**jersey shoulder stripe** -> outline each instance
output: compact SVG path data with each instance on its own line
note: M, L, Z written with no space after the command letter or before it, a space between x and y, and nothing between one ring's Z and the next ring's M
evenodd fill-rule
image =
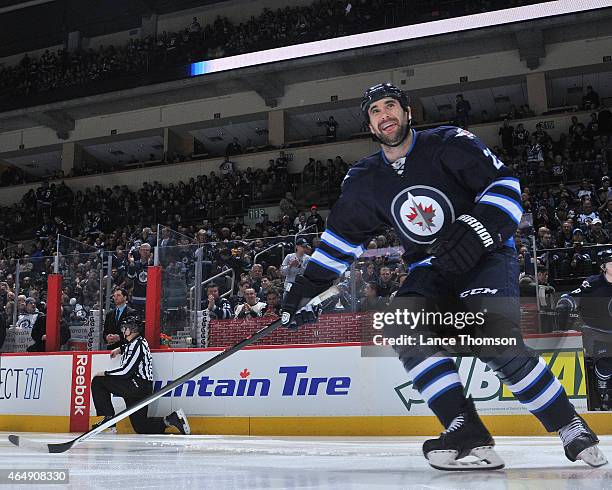
M321 236L320 240L327 245L341 253L346 255L350 255L357 258L363 254L365 250L362 245L355 245L344 239L327 228Z
M317 249L311 257L310 261L311 261L329 270L334 272L338 275L342 274L348 269L349 265L348 263L333 257L319 249Z
M507 189L516 193L519 200L521 199L521 189L519 179L512 177L504 177L495 180L489 184L476 198L476 202L485 194L489 191L496 187L502 187Z
M479 203L490 205L495 207L501 210L509 216L517 225L520 221L523 213L522 207L514 200L502 195L493 193L487 193L480 199Z

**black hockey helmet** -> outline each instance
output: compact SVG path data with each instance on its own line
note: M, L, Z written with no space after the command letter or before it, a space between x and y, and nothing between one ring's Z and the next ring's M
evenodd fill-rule
M598 261L600 266L603 266L609 262L612 262L612 248L608 248L598 253Z
M380 83L369 88L364 93L361 103L361 111L367 123L369 123L369 118L368 111L371 104L377 101L387 97L396 99L405 110L407 110L409 105L407 95L401 89L394 85L388 82L386 83Z
M129 328L133 332L137 332L144 335L144 323L139 316L132 315L127 317L121 321L120 327L121 329L125 328Z

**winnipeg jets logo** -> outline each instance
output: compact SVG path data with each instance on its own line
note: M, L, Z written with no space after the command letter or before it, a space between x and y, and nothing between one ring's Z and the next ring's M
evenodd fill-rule
M433 218L435 217L435 211L432 204L423 208L423 205L419 203L415 203L415 206L411 206L412 213L407 215L408 220L417 226L421 226L421 230L423 231L427 230L432 231L432 228L436 226L433 222Z
M86 317L88 313L86 309L82 306L82 305L78 304L75 307L74 312L75 316L80 319L84 319Z
M428 244L433 242L445 223L450 223L454 221L455 217L453 206L447 196L437 189L429 186L412 186L398 193L392 201L391 209L397 228L407 238L413 242L420 244Z
M22 318L17 321L17 327L23 329L29 329L33 326L30 317L25 317L27 318Z
M139 281L142 283L146 283L147 281L147 271L141 271L138 276Z
M461 128L457 128L457 133L455 136L455 137L459 137L463 136L468 138L470 139L474 139L475 137L475 135L467 130Z

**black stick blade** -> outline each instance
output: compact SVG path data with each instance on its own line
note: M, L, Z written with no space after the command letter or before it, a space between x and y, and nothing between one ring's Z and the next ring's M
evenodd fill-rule
M42 442L35 441L15 435L9 435L8 438L11 443L16 446L21 448L30 449L37 452L52 453L61 453L66 451L72 447L73 441L71 441L64 443L51 444Z

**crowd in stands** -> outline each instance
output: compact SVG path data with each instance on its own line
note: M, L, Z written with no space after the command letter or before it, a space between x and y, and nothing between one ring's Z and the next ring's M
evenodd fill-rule
M226 165L219 171L174 184L145 183L136 191L122 185L107 189L97 188L74 192L63 182L56 185L45 182L37 189L31 191L16 205L4 208L4 216L0 221L3 232L9 237L25 231L31 245L20 244L0 251L0 309L10 323L18 296L35 299L40 312L44 311L47 277L53 270L57 236L73 237L60 247L60 270L64 277L63 301L68 320L79 319L77 313L99 306L100 270L104 261L99 252L110 251L112 263L112 286L127 287L131 292L131 305L140 279L138 262L152 263L151 248L157 244L156 223L162 223L160 256L167 280L186 284L194 279L195 250L203 245L206 265L205 278L229 267L235 269L237 279L247 271L252 274L254 256L273 243L281 242L282 246L261 257L269 282L274 284L278 297L282 295L281 264L283 256L292 251L295 233L309 233L311 238L324 229L324 221L314 205L302 213L290 190L286 159L270 160L267 170L238 171ZM248 202L252 200L272 199L282 212L277 221L271 221L266 213L253 227L244 223L243 206L237 214L231 207L236 200ZM307 176L316 175L318 189L324 181L337 190L348 167L339 156L326 162L313 161L308 165ZM15 289L19 268L19 292ZM180 297L186 302L184 289Z
M265 8L259 15L251 17L248 21L237 24L222 16L205 23L194 17L190 25L178 32L161 32L156 37L148 36L143 39L132 39L123 46L102 45L95 49L83 49L70 52L64 49L46 51L38 58L25 55L17 65L0 68L0 92L12 96L21 96L92 84L102 80L159 70L188 63L346 35L511 7L540 2L533 0L472 0L468 2L420 1L416 6L405 0L319 0L307 6L288 6L282 9L272 10Z
M296 260L288 258L299 251L307 257L325 226L316 206L302 211L291 190L292 175L287 173L287 162L281 158L270 161L269 169L238 171L226 160L219 171L173 184L145 183L137 190L122 186L74 192L65 183L53 184L43 183L36 191L31 191L16 205L4 208L0 226L6 237L29 231L33 246L20 245L0 251L0 303L10 318L18 297L34 299L44 309L46 277L52 270L56 234L71 236L74 241L72 247L62 250L61 267L66 277L63 301L69 311L71 304L93 306L99 302L101 258L97 251L105 250L112 254L112 285L134 290L135 282L131 264L142 259L141 247L154 247L157 243L155 222L163 225L160 254L167 278L184 283L194 281L194 250L204 245L205 253L204 279L231 267L236 273L236 289L227 301L215 299L212 307L222 318L256 316L276 311L288 278L287 266ZM519 121L505 120L499 130L499 144L492 149L496 155L514 169L522 184L524 211L531 214L532 226L517 232L515 239L525 283L535 280L531 239L535 233L539 283L554 285L567 278L578 280L596 271L597 245L609 244L612 231L612 204L608 163L612 157L608 128L595 111L585 124L574 118L568 132L553 140L541 125L530 135ZM387 300L399 287L407 272L407 266L395 248L400 243L392 230L373 239L367 249L386 249L384 254L359 262L354 278L346 276L341 283L341 294L327 305L327 311L370 310ZM324 181L337 190L349 166L339 156L324 163L311 159L296 177L300 181L320 187ZM264 214L254 226L245 225L243 212L232 212L232 201L273 198L280 209L278 220L273 222ZM14 291L17 259L20 271L20 291ZM283 245L264 254L259 253L278 241ZM299 232L308 237L307 242L294 239ZM265 309L269 292L271 308ZM152 255L146 254L145 263L152 261ZM224 292L226 284L218 284L217 288Z
M525 213L531 213L535 232L539 267L550 275L546 281L552 283L561 279L585 277L596 272L597 253L602 249L598 245L610 244L612 232L612 191L610 187L609 164L612 160L611 128L609 111L592 112L588 122L583 123L574 115L568 134L562 133L558 139L551 138L540 122L531 135L520 122L515 125L511 121L505 120L499 130L499 145L494 148L496 155L514 169L522 184L522 203ZM529 239L523 234L517 234L516 244L523 269L533 280L534 270L530 264Z
M220 170L197 176L186 182L181 181L164 185L158 182L145 183L138 189L131 189L126 185L103 189L99 186L75 192L63 181L56 183L43 182L38 189L27 192L19 203L1 208L0 236L20 236L45 240L51 235L60 233L94 245L100 233L107 233L123 227L141 228L152 223L159 223L177 229L181 224L241 214L253 203L280 203L283 214L295 215L294 199L291 194L298 183L315 184L317 189L332 189L337 195L348 166L339 155L324 162L312 159L306 164L303 173L288 174L286 156L269 160L267 169L235 170L229 159L221 164ZM269 230L260 230L261 236L290 233L287 225L273 232ZM236 231L243 238L256 238L256 230L245 229ZM280 199L288 194L288 199ZM100 242L106 242L103 236Z

